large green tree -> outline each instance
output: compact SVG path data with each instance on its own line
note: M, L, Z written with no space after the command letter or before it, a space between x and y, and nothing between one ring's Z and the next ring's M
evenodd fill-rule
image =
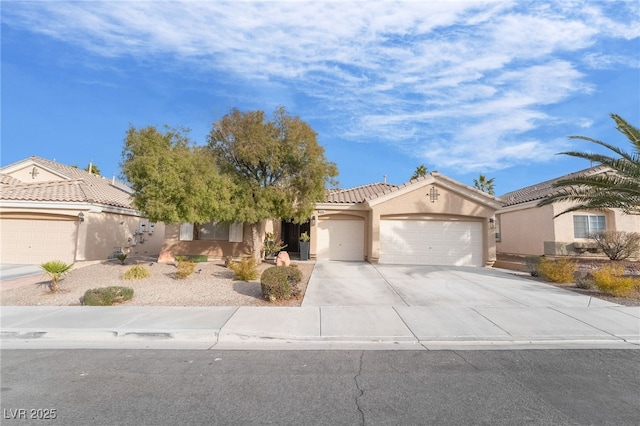
M495 186L494 182L495 178L487 179L486 175L480 174L478 179L473 179L474 185L475 188L487 193L490 195L495 195Z
M271 119L267 119L263 111L243 111L233 109L213 125L208 138L208 146L221 172L232 179L236 187L235 200L235 214L237 220L252 224L255 251L257 242L257 224L264 219L292 219L298 222L304 222L311 216L315 203L323 200L327 184L333 184L337 173L336 165L325 158L324 149L318 144L315 131L298 117L289 115L283 106L275 110Z
M562 154L585 159L611 168L612 172L596 174L585 174L558 181L555 186L559 189L554 193L540 202L540 206L548 205L560 201L570 201L576 204L559 214L581 210L600 210L610 208L618 208L628 214L640 214L640 130L630 124L617 114L610 114L616 125L616 129L624 135L630 142L632 151L628 152L612 144L584 136L570 136L571 139L581 139L604 147L616 154L615 157L602 154L575 151L563 152Z
M195 146L188 137L186 129L174 129L166 127L161 131L152 126L139 129L131 126L127 132L122 153L121 169L123 177L129 182L134 191L133 198L135 206L146 214L151 220L172 223L186 222L203 223L215 220L232 220L234 211L233 201L234 189L229 179L218 173L216 162L208 148Z

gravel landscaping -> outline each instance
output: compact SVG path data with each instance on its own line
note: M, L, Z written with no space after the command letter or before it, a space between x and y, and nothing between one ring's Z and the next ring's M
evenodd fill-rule
M224 266L223 261L200 263L196 264L195 273L184 279L175 278L176 268L174 264L158 263L151 259L127 259L126 264L122 265L116 260L73 268L60 283L60 291L54 294L49 291L50 280L46 275L34 277L31 283L15 288L2 291L0 297L2 306L76 306L81 304L80 300L86 290L112 286L126 286L134 289L134 298L123 305L131 306L300 306L309 279L314 266L312 262L291 262L301 270L303 279L299 285L301 292L297 299L270 302L263 299L259 279L248 282L234 280L232 271ZM145 265L151 273L151 277L140 280L123 280L121 275L135 264ZM259 267L260 272L274 264L262 263Z

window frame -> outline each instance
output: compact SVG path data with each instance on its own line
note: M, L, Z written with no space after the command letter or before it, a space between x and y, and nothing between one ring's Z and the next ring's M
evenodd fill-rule
M607 227L607 218L605 214L573 214L573 234L575 239L586 239L590 238L590 235L596 232L606 231ZM581 225L584 229L584 231L578 227L576 221L580 219L585 221L583 225ZM593 229L593 225L592 219L595 219L595 229ZM602 222L602 227L600 227L600 219Z

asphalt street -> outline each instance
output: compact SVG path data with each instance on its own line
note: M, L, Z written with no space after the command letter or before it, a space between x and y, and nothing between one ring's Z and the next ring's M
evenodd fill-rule
M640 418L640 351L626 350L416 351L262 351L116 350L33 350L2 350L1 408L3 425L52 424L68 425L283 424L379 425L465 425L470 424L505 425L638 425Z

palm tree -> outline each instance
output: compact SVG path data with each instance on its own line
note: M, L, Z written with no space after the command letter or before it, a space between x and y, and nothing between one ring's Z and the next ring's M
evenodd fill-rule
M480 174L478 179L473 179L474 187L478 189L491 195L495 195L495 187L494 182L495 178L487 179L485 175Z
M553 185L560 189L537 204L542 206L561 201L571 201L577 204L557 215L580 210L600 210L610 208L617 208L628 214L640 214L640 130L632 125L616 114L610 114L611 118L615 121L617 130L626 136L631 143L633 152L629 153L611 144L587 137L581 136L570 136L571 139L582 139L603 146L618 155L620 157L612 157L600 154L570 151L560 153L566 155L586 159L592 162L599 163L611 169L612 173L606 173L587 175L582 175L560 180Z
M423 164L419 166L418 166L411 177L410 176L410 180L412 180L416 179L420 177L425 177L428 172L428 171L425 165Z
M52 260L54 261L49 261L40 265L41 269L42 269L50 276L51 280L51 287L50 285L51 292L57 292L59 282L62 276L66 273L72 268L73 264L67 264L61 261L57 260Z

